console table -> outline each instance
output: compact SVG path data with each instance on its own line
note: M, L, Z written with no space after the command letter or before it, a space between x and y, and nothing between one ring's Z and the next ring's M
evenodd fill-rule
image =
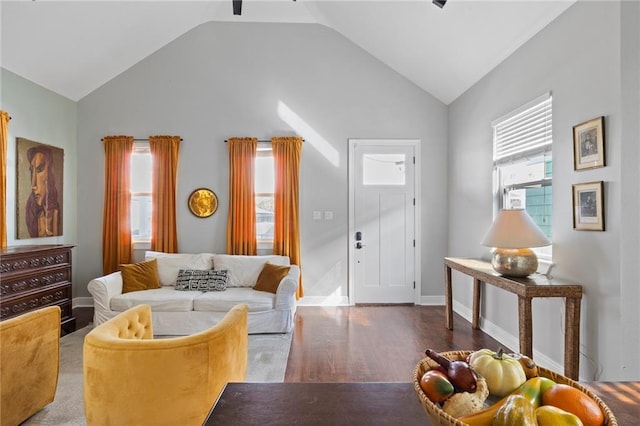
M533 274L526 278L509 277L503 276L494 271L490 263L478 259L456 258L446 257L444 262L445 266L446 324L447 329L453 330L452 284L451 275L452 268L473 278L473 293L472 326L475 330L479 328L481 282L503 289L518 296L519 346L519 352L533 358L532 325L532 299L539 297L562 297L566 300L565 316L564 375L578 381L579 367L580 320L580 306L582 294L582 286L555 279L550 279L543 275Z

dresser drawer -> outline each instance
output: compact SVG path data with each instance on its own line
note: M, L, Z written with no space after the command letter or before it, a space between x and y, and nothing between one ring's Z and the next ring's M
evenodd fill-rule
M71 283L66 282L61 283L34 293L28 293L22 296L8 299L2 299L0 302L0 321L30 311L51 305L62 304L66 302L70 305L71 297ZM71 316L70 312L66 312L66 316ZM64 318L65 313L61 314Z
M35 253L23 252L18 252L11 255L3 255L0 261L0 274L3 281L15 275L31 274L35 271L63 265L71 265L71 251L62 249L55 249L48 252Z
M65 282L71 281L71 270L69 266L60 266L53 268L49 268L39 271L28 276L18 275L20 276L12 276L8 278L2 277L2 282L0 285L0 294L3 298L15 296L55 284Z

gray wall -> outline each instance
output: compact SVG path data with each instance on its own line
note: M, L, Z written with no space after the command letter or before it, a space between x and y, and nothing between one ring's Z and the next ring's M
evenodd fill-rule
M637 310L638 294L638 147L638 19L637 4L605 2L578 2L453 103L449 112L449 254L455 256L487 256L487 251L478 244L492 221L492 131L490 122L549 90L553 96L553 198L553 257L557 267L552 274L583 284L580 373L583 379L619 380L639 377L637 361L639 326ZM554 299L534 300L534 351L539 362L553 367L563 365L564 304ZM606 168L577 172L573 170L572 126L600 115L605 116L606 140ZM572 183L605 181L606 232L583 232L572 230ZM482 327L517 349L517 304L514 296L493 288L487 288L481 309L486 317ZM456 307L459 312L470 315L470 279L456 274L454 280ZM621 56L621 44L631 58Z
M77 244L76 176L76 126L77 106L75 102L31 82L3 68L0 69L2 102L0 108L8 112L12 118L9 125L7 155L6 207L7 227L7 242L9 246L38 244ZM17 239L16 212L16 137L21 137L64 149L63 200L63 236L31 239ZM75 248L72 253L75 262L79 249Z
M224 252L228 199L228 156L224 140L233 136L254 136L264 140L276 135L299 134L306 139L302 153L300 198L302 263L305 297L301 302L321 303L331 296L347 296L348 207L348 138L416 138L422 140L423 166L423 210L422 237L424 242L422 276L438 278L423 281L423 295L442 295L441 262L446 246L446 208L432 208L446 205L447 108L442 104L339 34L321 25L210 23L195 28L140 62L78 102L78 194L82 213L78 218L80 254L77 290L86 294L86 282L101 274L101 233L104 175L101 136L126 134L144 138L152 134L177 134L182 136L178 178L178 222L179 250L183 252ZM210 218L200 219L188 213L186 200L191 191L199 187L208 187L216 192L220 201L219 210ZM333 221L312 221L313 210L333 211Z

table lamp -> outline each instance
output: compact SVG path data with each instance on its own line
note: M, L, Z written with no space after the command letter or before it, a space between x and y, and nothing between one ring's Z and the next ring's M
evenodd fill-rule
M522 277L528 276L537 270L538 262L536 254L532 251L530 247L539 247L551 244L551 242L524 209L515 209L513 210L501 210L498 214L482 241L482 245L495 248L492 258L491 263L495 271L505 276Z

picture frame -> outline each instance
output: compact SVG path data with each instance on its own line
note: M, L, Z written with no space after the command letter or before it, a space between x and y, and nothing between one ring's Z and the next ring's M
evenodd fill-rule
M605 144L604 117L601 116L573 126L574 154L574 170L578 171L582 170L605 167Z
M573 185L573 228L577 230L600 231L605 231L604 208L604 185L603 181L582 183Z
M25 239L53 237L63 236L63 225L64 187L63 183L64 169L64 150L61 148L20 137L16 137L16 239Z
M198 188L191 193L188 199L188 208L192 214L200 218L206 218L212 216L216 211L218 207L218 199L215 193L211 190L207 188Z

